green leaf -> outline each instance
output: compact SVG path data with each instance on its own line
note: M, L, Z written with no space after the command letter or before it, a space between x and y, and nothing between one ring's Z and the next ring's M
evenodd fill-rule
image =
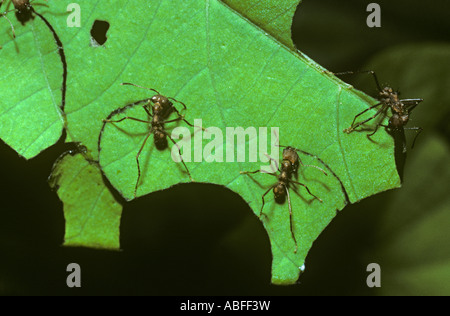
M122 211L122 207L115 199L104 182L100 171L96 164L88 162L82 154L77 153L67 152L61 156L55 164L49 182L52 188L56 189L59 197L64 204L64 214L66 222L65 238L64 246L86 246L95 248L114 249L120 249L119 238L119 228Z
M64 124L64 119L61 109L62 89L62 78L63 68L53 35L43 21L37 17L23 26L14 18L14 13L9 13L9 18L14 26L16 38L12 39L12 28L5 18L0 18L0 58L2 62L2 74L0 78L0 85L2 93L0 100L0 138L27 160L32 158L48 147L52 145L60 138ZM0 10L6 10L5 4Z
M291 27L295 11L301 0L294 1L290 0L277 1L263 0L265 1L257 0L240 1L238 0L223 0L223 2L240 14L267 32L280 42L289 48L295 50L292 40Z
M394 162L392 138L383 131L378 132L371 143L363 133L344 134L342 130L350 125L354 115L366 108L372 100L324 74L319 66L301 56L294 54L218 2L208 0L207 5L189 3L189 10L182 6L175 11L165 7L145 14L156 18L148 30L146 40L137 41L136 54L127 60L126 72L135 76L122 77L122 81L131 82L156 89L187 104L186 119L198 127L200 118L208 132L214 126L222 131L221 140L225 136L227 127L279 127L281 143L316 154L334 170L346 188L350 201L354 202L378 192L400 185ZM331 175L325 177L314 168L306 168L300 172L301 182L305 182L311 190L325 202L314 200L300 187L297 194L291 193L295 225L295 232L299 247L298 253L294 254L294 243L290 234L287 204L274 203L272 194L266 196L265 214L269 217L263 221L271 239L273 256L273 282L280 284L292 283L297 280L306 255L313 242L340 209L345 206L345 196L338 180ZM136 157L148 130L147 124L130 120L115 123L106 123L100 139L100 166L113 185L127 200L133 197L138 174ZM247 200L258 216L261 205L261 196L275 181L275 177L259 174L250 177L239 172L258 169L261 163L204 162L194 162L196 142L206 132L190 130L194 138L191 144L191 162L184 160L195 181L221 184L237 192ZM140 156L141 175L137 196L167 188L179 182L190 182L182 164L171 161L169 149L157 151L150 136ZM124 108L120 113L113 113L110 118L115 121L127 116L145 120L149 119L141 104L128 107L124 105L152 96L151 92L128 86L117 87L113 89L120 89L120 95L128 95L128 100L112 110ZM179 35L176 42L161 40L158 36L167 33L167 28ZM179 22L187 11L197 13L194 20L182 27ZM152 56L144 65L153 72L151 78L142 76L142 56ZM177 126L188 126L184 122L166 124L168 131ZM302 157L305 164L319 164L310 157ZM159 43L164 43L165 54L158 54ZM227 148L223 143L224 162ZM201 148L210 142L204 139Z
M278 127L280 142L315 154L328 164L340 180L331 174L325 176L314 168L301 168L298 180L306 184L324 203L311 198L302 187L291 191L295 235L298 243L298 252L294 254L294 244L290 233L287 203L274 203L272 193L266 195L263 223L271 240L273 259L272 282L279 284L288 284L296 282L311 244L346 202L341 180L352 203L379 192L400 186L393 155L393 140L381 129L369 142L365 132L343 133L343 129L349 127L355 115L373 104L373 100L330 75L306 56L296 54L287 41L291 13L298 1L291 1L282 9L265 4L267 11L260 10L237 13L222 2L210 0L182 2L158 1L147 3L124 1L81 1L81 28L67 28L64 19L54 13L47 16L65 45L68 67L66 108L69 139L83 143L94 160L98 158L103 171L113 186L127 199L133 198L137 174L136 156L148 129L146 124L129 120L114 124L101 122L112 112L130 103L150 97L152 92L119 83L130 82L158 90L164 95L176 98L187 105L186 120L199 126L197 119L212 132L216 126L225 137L227 127L265 128ZM241 175L239 171L252 171L260 168L262 162L206 162L203 156L201 162L185 162L196 181L223 185L238 193L248 202L257 216L260 212L262 195L277 179L265 174ZM170 149L156 150L151 135L140 157L142 173L137 196L167 188L179 182L190 182L182 165L170 159ZM90 46L90 30L95 20L109 21L110 25L105 46ZM266 34L272 25L268 17L275 17L285 14L280 26L282 44ZM97 244L97 234L102 240L104 226L91 225L90 235L79 244ZM110 118L114 120L125 114L147 120L145 111L138 105ZM87 206L78 217L101 221ZM51 3L51 12L64 12L66 3ZM304 164L322 165L316 160L306 155L302 160ZM165 124L168 130L187 125L183 122ZM264 30L243 19L242 15L247 16ZM206 133L200 131L194 134L194 139ZM204 139L201 149L211 141ZM255 18L263 11L261 22ZM190 149L193 161L195 146ZM257 156L266 158L261 150ZM61 170L70 167L64 163ZM74 186L71 190L82 190ZM224 144L223 153L228 151Z

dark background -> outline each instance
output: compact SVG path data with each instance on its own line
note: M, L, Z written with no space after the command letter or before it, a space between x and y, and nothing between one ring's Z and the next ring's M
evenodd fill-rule
M109 251L81 248L61 248L64 235L64 219L61 202L46 182L53 163L59 155L70 147L60 142L30 161L25 161L0 140L1 197L0 224L0 294L5 295L375 295L381 292L366 286L366 265L381 258L370 258L371 250L377 242L376 235L382 205L395 191L383 193L346 207L336 217L315 242L306 259L306 272L300 277L299 284L290 286L275 286L270 283L271 255L268 237L258 219L239 196L220 186L196 184L180 185L168 190L154 193L124 205L121 232L122 251ZM370 1L341 1L305 0L298 8L293 25L293 39L299 49L318 63L331 71L360 70L374 56L388 48L404 44L438 41L449 41L449 18L450 6L448 0L418 1L378 1L382 11L382 28L371 29L366 26L366 6ZM83 287L71 289L66 286L66 266L73 261L81 265ZM448 109L443 128L435 129L448 140ZM372 81L366 87L356 86L373 95L375 86ZM420 116L413 122L420 126Z

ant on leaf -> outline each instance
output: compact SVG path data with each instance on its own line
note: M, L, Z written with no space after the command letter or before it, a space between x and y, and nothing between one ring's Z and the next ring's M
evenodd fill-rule
M299 149L289 146L278 146L281 147L285 147L282 154L282 160L278 168L278 172L268 173L266 174L277 177L277 182L270 186L262 196L262 205L259 216L260 220L263 214L264 216L263 210L265 203L264 197L272 190L273 190L275 201L279 203L284 202L284 198L287 197L290 220L290 230L292 238L295 244L295 248L294 253L296 253L298 248L297 241L294 233L293 216L290 196L289 191L290 185L293 184L299 185L304 187L308 193L310 195L321 202L323 202L322 200L311 192L307 185L297 181L292 180L292 176L296 174L300 165L307 167L313 167L321 171L324 175L328 175L323 169L314 165L304 165L297 152L302 153L317 158L317 156ZM240 174L254 174L260 172L260 170L254 171L241 171ZM277 164L274 158L269 157L269 159ZM320 163L324 163L321 159Z
M357 129L360 126L381 115L386 118L387 112L390 108L391 114L389 118L388 125L383 125L380 121L376 126L373 132L367 135L369 138L375 134L380 126L394 130L416 130L417 132L412 144L411 148L413 148L418 135L422 132L423 128L419 127L405 127L410 118L410 114L419 103L424 100L420 98L410 99L399 99L399 91L394 91L391 87L387 86L381 87L374 71L359 71L363 73L368 73L372 75L376 84L378 91L378 96L377 98L379 102L362 111L355 116L351 125L349 128L344 129L344 132L349 134ZM380 107L375 114L368 118L355 124L357 118L366 112L377 107ZM357 72L347 71L349 72L333 73L336 75L355 74Z
M191 181L194 181L182 157L181 150L179 146L165 129L165 124L178 121L183 121L191 127L196 127L186 120L184 115L174 106L174 103L180 103L183 107L183 111L187 110L186 104L171 97L167 97L161 94L155 89L143 87L132 83L123 83L120 85L129 85L155 92L156 94L149 98L135 102L112 112L107 118L103 120L103 126L100 134L99 143L99 152L100 150L100 140L106 123L118 123L128 119L142 123L148 124L148 131L141 145L135 158L138 170L138 174L134 190L134 197L136 197L137 190L141 176L141 170L139 158L149 137L153 134L155 146L159 149L163 149L167 148L167 137L178 148L178 152L184 167ZM110 119L115 115L118 114L131 107L142 103L142 107L148 115L149 120L145 120L138 118L126 116L117 120ZM177 117L173 119L168 119L172 113L176 113Z

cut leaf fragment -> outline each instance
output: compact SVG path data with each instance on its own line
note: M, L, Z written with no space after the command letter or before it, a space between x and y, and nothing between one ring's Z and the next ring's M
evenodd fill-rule
M64 246L85 246L94 248L115 249L120 249L119 238L119 228L122 211L122 206L117 201L104 183L100 170L94 163L90 163L84 158L82 154L68 152L59 158L54 167L49 182L52 187L57 190L57 193L64 205L64 212L66 225Z

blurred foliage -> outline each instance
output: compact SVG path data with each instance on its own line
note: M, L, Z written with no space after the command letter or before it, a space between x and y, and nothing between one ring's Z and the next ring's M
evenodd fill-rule
M424 98L423 102L413 112L408 126L421 126L425 131L418 137L415 149L408 148L407 157L401 157L404 183L402 189L384 193L357 205L352 205L348 210L368 214L363 223L373 223L366 230L370 242L365 244L358 253L362 266L370 262L380 263L382 271L382 287L371 293L386 295L450 295L450 256L448 250L450 246L448 231L450 204L448 197L449 172L450 100L450 38L444 33L450 28L450 22L446 17L450 9L450 4L445 1L436 1L425 7L420 1L396 2L378 1L382 9L382 27L378 29L364 28L365 17L354 13L365 9L366 1L346 1L345 5L327 1L305 2L298 9L298 15L294 22L293 34L297 47L330 70L337 72L349 70L375 70L381 83L399 90L402 98ZM371 95L376 94L376 86L372 77L364 73L343 79ZM408 145L412 142L415 132L405 131ZM340 16L340 22L332 26L330 15ZM326 15L324 19L318 17L324 10ZM333 57L329 59L328 51L333 51ZM347 39L336 34L348 34Z
M299 285L284 287L270 285L270 265L271 261L269 241L261 225L241 198L221 187L195 184L180 185L165 191L155 193L126 205L121 224L122 253L76 248L58 248L62 242L64 222L61 204L55 194L49 191L44 180L56 158L67 145L59 143L28 163L17 161L17 155L2 143L1 150L3 185L1 193L4 202L0 216L0 249L8 261L0 260L0 294L82 294L289 295L404 295L449 294L449 241L446 233L450 203L445 190L449 184L448 167L450 120L448 83L450 76L448 30L450 26L447 16L450 9L448 1L437 0L424 5L423 1L378 1L382 9L382 28L370 29L365 26L367 1L353 0L342 2L318 0L305 0L299 5L293 27L293 41L300 50L331 71L374 69L381 80L399 89L405 98L425 98L413 112L410 126L422 126L426 129L419 137L413 150L408 149L404 170L404 187L378 195L349 206L335 218L315 242L306 259L306 272L301 276ZM71 262L80 263L83 273L83 287L75 292L65 286L66 265ZM366 286L366 266L372 262L380 263L382 272L381 289L371 289ZM375 91L374 81L362 74L344 80L369 94ZM161 212L145 212L150 205ZM414 136L407 133L408 145ZM179 249L180 240L187 246Z

